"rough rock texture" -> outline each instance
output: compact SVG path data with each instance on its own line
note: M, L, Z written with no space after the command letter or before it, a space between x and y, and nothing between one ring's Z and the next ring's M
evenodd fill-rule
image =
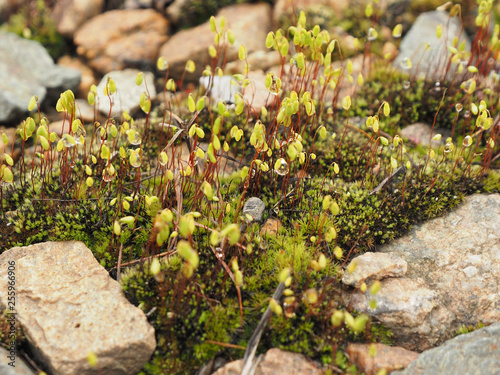
M221 101L225 103L235 103L235 93L241 91L240 87L232 76L226 75L220 76L222 77L217 76L211 77L204 76L199 79L200 84L208 90L210 84L210 97L215 104Z
M75 90L80 83L81 75L77 70L61 67L55 64L45 49L40 43L24 39L12 33L0 33L0 122L8 122L20 119L27 111L29 100L33 95L37 95L40 103L45 99L52 100L58 98L61 92L67 89Z
M459 374L464 375L487 374L500 374L500 322L475 331L468 334L464 334L449 340L439 347L424 352L403 371L392 372L393 375L438 375Z
M246 103L249 103L253 110L260 113L262 107L267 107L273 104L276 100L276 96L271 94L269 90L265 87L265 80L266 74L261 70L256 71L249 71L248 78L252 83L245 88L243 94Z
M112 96L113 102L113 106L111 112L112 117L121 115L126 110L131 114L139 108L141 94L146 91L146 84L152 99L156 94L154 83L154 77L153 73L149 72L144 73L144 82L139 86L136 85L136 80L137 74L141 71L133 69L126 69L119 71L114 71L110 72L104 76L97 87L98 110L107 117L110 109L110 101L108 97L104 95L103 91L109 75L115 82L117 90Z
M381 254L368 252L353 259L351 263L356 265L352 272L345 271L342 282L347 285L358 287L364 282L375 280L380 280L389 277L403 277L407 270L407 262L399 257L389 253L385 254Z
M404 369L420 355L416 352L410 351L400 347L392 347L379 343L375 344L376 349L376 354L374 358L369 355L370 345L364 344L350 344L347 346L346 351L351 361L357 365L357 367L367 375L375 375L384 368L389 373L395 370Z
M148 361L156 346L154 332L142 311L129 303L124 296L120 285L110 277L106 270L98 264L90 250L82 242L47 242L25 247L15 247L0 255L0 290L6 290L8 262L15 261L17 318L23 329L32 350L49 368L50 372L56 375L71 374L96 374L96 369L90 367L87 357L91 351L97 356L100 372L104 374L135 374ZM6 305L5 295L1 293L0 304Z
M447 138L451 136L451 131L448 129L439 128L435 128L431 135L432 126L424 123L415 123L405 127L400 131L399 135L403 138L407 138L413 143L428 147L431 142L432 137L437 134L441 134L441 139L437 140L432 140L432 147L438 147L443 144Z
M76 31L74 41L77 46L78 54L88 60L90 66L103 74L128 67L143 69L155 66L160 46L166 42L169 29L168 21L153 9L137 10L115 10L103 13L91 19Z
M72 38L76 30L88 20L100 14L103 8L104 0L62 0L57 2L53 12L53 17L56 23L57 31L66 38Z
M441 79L445 74L449 53L447 47L451 42L455 36L460 36L460 43L465 40L466 46L466 50L470 51L471 44L469 39L463 31L460 35L461 26L458 17L452 18L448 25L449 13L444 11L433 11L420 14L411 28L402 39L400 47L400 52L394 61L394 66L401 70L406 71L401 64L404 58L409 58L412 63L412 67L408 72L415 73L422 73L430 79ZM441 24L443 28L443 34L439 40L436 35L436 27ZM452 65L449 74L455 70L456 65ZM425 45L426 41L430 46L430 50L426 50Z
M425 350L450 338L462 324L474 325L479 322L490 324L500 321L500 194L469 196L456 210L438 218L417 226L407 235L379 249L380 252L396 254L407 261L408 269L405 278L383 280L381 290L375 297L378 302L377 308L373 311L368 308L369 295L358 293L353 296L352 306L359 311L365 311L376 317L394 333L398 344L412 350Z
M265 203L259 198L255 197L251 197L246 201L242 210L242 214L245 215L250 215L252 218L251 222L252 221L258 221L262 220L264 209L265 211Z
M289 352L278 349L270 349L257 366L254 375L289 375L293 374L308 375L321 375L326 374L324 370L319 368L309 361L301 354ZM237 360L227 364L212 374L214 375L240 375L243 360Z
M353 295L351 301L352 307L358 311L367 313L378 319L394 333L396 340L396 344L410 350L424 350L431 347L437 343L440 335L444 334L443 327L449 327L451 318L448 311L444 307L440 306L437 293L431 290L421 279L415 280L404 278L392 278L381 281L382 285L380 290L375 296L371 295L369 290L364 293L358 292ZM375 299L377 303L376 309L372 310L369 305L371 299Z
M262 227L260 231L260 235L262 236L269 235L277 235L279 229L282 225L281 221L279 219L275 218L268 218Z
M269 4L261 3L257 4L239 4L221 9L216 18L219 25L222 15L226 20L226 27L233 31L236 43L228 49L225 61L229 62L237 59L238 49L243 43L249 53L260 50L266 50L265 41L267 34L271 29L271 9ZM197 70L191 74L186 74L185 79L190 80L197 80L210 60L208 49L214 42L214 34L210 29L209 21L203 24L188 30L182 30L174 35L161 47L159 55L166 58L170 68L169 72L172 77L179 79L183 74L187 60L194 60Z

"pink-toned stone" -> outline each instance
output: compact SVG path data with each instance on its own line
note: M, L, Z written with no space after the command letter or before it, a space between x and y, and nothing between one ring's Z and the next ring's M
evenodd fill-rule
M91 67L103 74L128 67L156 66L156 61L161 45L167 41L169 28L168 21L153 9L131 9L129 10L114 10L103 13L91 19L76 31L74 40L77 47L78 54L86 59Z
M243 96L245 100L245 102L251 106L253 111L257 113L260 113L262 107L267 107L273 104L277 97L274 95L272 95L265 85L265 79L266 75L263 71L260 70L256 71L249 71L248 78L252 83L246 87L243 92Z
M280 227L282 225L280 220L275 218L268 218L262 227L260 231L260 236L267 235L275 235L277 234Z
M403 128L400 132L400 136L409 140L415 144L419 144L423 146L429 146L431 143L431 138L437 134L441 134L442 135L441 139L437 140L432 140L432 147L438 147L443 144L446 138L452 134L448 129L443 129L435 128L431 134L432 127L430 125L423 123L414 123Z
M420 355L416 352L410 351L400 347L392 347L378 343L376 344L371 344L376 346L376 354L373 358L369 354L371 345L365 344L350 344L345 348L350 360L357 365L357 367L367 375L377 375L382 370L386 370L387 373L405 368Z
M226 20L226 27L233 31L235 38L234 46L229 46L226 56L226 63L237 59L238 51L241 44L245 45L248 53L261 50L266 50L265 41L267 34L271 29L271 9L269 4L260 3L256 4L238 4L221 9L216 18L218 24L223 15ZM169 71L171 76L177 79L181 79L187 60L194 60L196 67L195 73L185 75L185 80L197 81L205 67L210 61L208 47L214 44L214 34L210 29L209 21L191 29L181 31L172 36L161 48L159 55L164 56L169 64Z
M112 279L107 272L97 261L90 250L81 242L48 242L24 247L15 247L0 254L0 290L7 290L8 267L14 264L16 281L16 320L22 327L32 351L46 364L50 373L55 375L78 374L136 374L150 358L156 346L154 331L143 312L128 302L119 283ZM94 353L98 359L97 368L93 368L88 362L89 353ZM0 305L7 306L6 293L0 294Z
M254 375L309 375L323 375L327 372L314 364L303 355L285 351L278 349L270 349L265 355L256 368ZM237 360L227 364L212 374L214 375L240 375L243 360Z
M66 38L72 38L76 30L88 20L96 16L101 13L104 4L104 0L61 0L56 2L56 5L53 12L53 17L56 22L57 31Z
M344 284L359 287L364 282L375 280L379 280L390 277L400 277L404 276L407 270L407 262L401 258L393 254L387 253L378 253L368 252L353 259L350 264L355 266L352 272L345 271L342 281Z

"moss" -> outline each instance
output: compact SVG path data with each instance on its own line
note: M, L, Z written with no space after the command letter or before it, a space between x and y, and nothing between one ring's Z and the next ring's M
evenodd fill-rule
M63 37L57 31L55 23L51 16L51 11L44 0L31 1L27 4L21 7L20 11L10 16L8 22L3 25L1 29L14 33L27 39L38 41L45 47L52 58L56 60L68 52L68 47Z
M173 141L174 129L161 133L157 125L164 116L159 105L149 117L108 122L107 143L109 159L89 127L87 144L57 151L55 142L45 158L24 156L13 166L15 184L2 188L1 216L10 225L0 226L0 249L49 240L82 240L92 250L99 262L115 275L120 251L122 265L133 261L131 268L121 267L121 281L130 301L146 312L155 329L158 346L152 359L142 371L146 374L191 374L216 355L229 360L240 358L263 313L269 307L281 273L288 269L291 278L285 278L288 289L280 309L276 308L258 346L259 353L273 347L296 351L353 374L356 370L343 353L347 342L391 342L391 332L350 309L346 301L349 295L340 282L341 267L354 256L405 234L414 224L440 215L456 206L469 193L498 190L498 144L492 145L490 134L498 141L497 128L488 131L469 148L460 146L465 133L473 132L470 122L455 118L454 103L485 99L492 115L498 111L495 90L488 91L480 84L472 97L451 82L445 96L432 91L435 83L408 77L383 64L377 65L353 99L347 121L347 111L316 101L322 80L319 71L309 72L295 95L287 85L296 81L294 76L282 76L284 91L280 102L291 106L269 108L267 114L257 117L253 112L227 107L202 109L193 120L205 134L204 141L213 143L215 132L222 144L226 140L230 146L197 171L192 163L190 172L171 159L164 167L157 162L159 150L200 141L184 131ZM393 141L401 128L415 121L432 122L441 104L437 120L440 126L455 127L455 151L447 153L443 147L431 151L424 147ZM263 219L278 218L282 225L276 234L260 235L261 223L249 223L240 213L245 200L253 195L261 198L267 204ZM236 157L242 167L248 168L248 178L241 169L223 177L227 153ZM141 145L130 145L125 129L132 122L144 134ZM333 312L351 313L360 325L332 321ZM365 117L379 114L381 133L365 128ZM143 149L142 165L130 166L130 149ZM282 175L272 170L277 158L285 158L290 172ZM161 271L152 275L150 257L161 254ZM182 101L177 115L188 121L193 116ZM313 58L321 48L301 47L306 57ZM244 133L238 142L230 130L235 126ZM390 103L391 115L381 114L384 101ZM217 132L214 123L218 115L225 119ZM111 165L116 170L112 178L103 178ZM118 131L113 135L109 128L114 124ZM65 94L64 101L72 102L71 95ZM279 122L284 112L287 124ZM30 137L25 146L34 144ZM172 108L166 101L162 108ZM310 112L313 104L317 113Z

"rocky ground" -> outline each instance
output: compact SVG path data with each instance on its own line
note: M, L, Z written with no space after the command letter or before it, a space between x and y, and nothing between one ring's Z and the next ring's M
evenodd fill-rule
M422 73L433 88L423 95L439 97L452 88L460 63L448 64L449 42L456 38L455 49L472 50L476 39L473 13L474 1L463 3L461 17L450 17L452 6L434 10L444 2L379 1L369 3L380 17L375 21L365 4L339 0L252 2L216 8L216 23L224 17L237 42L224 51L223 75L200 78L211 59L209 49L215 41L207 15L193 10L194 3L186 0L165 1L129 0L119 4L102 0L65 0L52 4L33 1L28 10L20 0L0 4L4 23L0 38L0 129L7 141L0 144L0 154L8 153L17 166L23 161L24 143L16 142L15 129L26 116L36 116L36 110L28 112L28 104L33 95L57 136L76 133L68 124L67 114L53 110L63 90L74 91L78 118L87 125L128 114L144 118L141 95L146 91L154 109L165 105L164 76L156 67L159 56L167 58L169 76L178 84L178 91L166 94L179 112L190 93L199 93L209 87L210 103L233 102L235 92L240 92L249 114L275 110L276 102L265 82L268 73L282 74L294 70L288 60L296 55L293 50L284 55L265 46L268 32L297 24L295 14L304 9L312 21L336 36L346 57L333 63L356 83L341 85L322 96L332 112L346 108L343 98L356 99L363 82L376 64L386 60L387 67L409 75L408 88ZM391 332L391 344L347 339L340 348L345 358L334 363L308 358L300 348L293 351L273 348L255 357L252 369L244 374L309 374L346 373L385 374L500 374L500 199L498 179L489 188L463 198L461 192L451 196L432 191L434 201L444 205L432 220L414 224L409 232L393 240L376 240L364 254L350 253L335 265L347 310L365 315ZM73 241L29 241L31 245L0 249L0 306L8 311L9 265L15 263L16 319L22 329L23 342L16 351L16 368L9 365L12 349L3 340L0 349L0 373L5 374L98 374L149 374L167 338L154 328L161 303L148 310L143 303L125 298L120 281L120 267L110 267L105 257L76 238L65 238ZM456 125L413 121L400 125L399 134L412 149L446 150ZM261 237L277 236L287 218L271 212L286 198L285 193L275 205L255 197L245 197L241 215L248 218L236 226L243 232L255 222ZM51 58L47 46L12 33L14 16L22 14L52 19L53 33L59 35L67 53ZM239 374L249 360L228 361L245 353L229 336L227 342L217 344L236 347L238 355L215 355L196 370L198 374ZM377 54L359 47L359 26L368 23L342 22L358 6L377 29L374 39L370 39ZM491 57L475 76L487 101L489 88L498 88L497 62ZM183 171L192 160L188 147L177 144L169 151L168 158L182 160L178 168ZM239 170L238 152L229 151L220 176ZM2 209L1 225L4 234L14 236L16 210L5 216ZM375 195L382 189L390 195L400 190L392 188L391 176L368 194ZM248 84L233 85L231 75L245 73L245 63L249 65ZM351 127L364 127L367 118L359 113L347 120ZM456 122L469 120L473 108L456 109ZM112 77L118 89L112 100L103 91ZM311 178L304 167L293 175L294 181ZM95 84L96 106L90 106L86 96ZM20 34L35 36L28 19ZM230 258L214 254L229 271ZM391 31L396 24L402 24L401 39ZM240 44L246 47L246 59L240 59ZM492 114L494 130L498 125L498 111ZM199 156L199 167L204 173L207 163ZM143 72L143 81L136 85L137 73ZM436 28L443 27L445 36L437 36ZM175 185L175 199L178 205L180 190ZM162 284L155 273L153 284ZM0 321L3 333L8 323ZM199 143L207 151L209 143ZM232 264L234 275L240 270ZM164 367L159 373L171 373ZM293 229L285 237L293 237Z

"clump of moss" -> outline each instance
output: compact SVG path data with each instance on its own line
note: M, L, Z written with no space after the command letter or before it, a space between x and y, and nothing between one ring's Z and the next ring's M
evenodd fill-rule
M51 16L49 7L44 0L37 0L35 1L30 1L26 4L15 14L11 15L9 19L1 28L5 30L16 34L22 37L40 42L47 50L51 57L55 60L62 56L68 52L68 47L63 37L57 31L55 23Z

